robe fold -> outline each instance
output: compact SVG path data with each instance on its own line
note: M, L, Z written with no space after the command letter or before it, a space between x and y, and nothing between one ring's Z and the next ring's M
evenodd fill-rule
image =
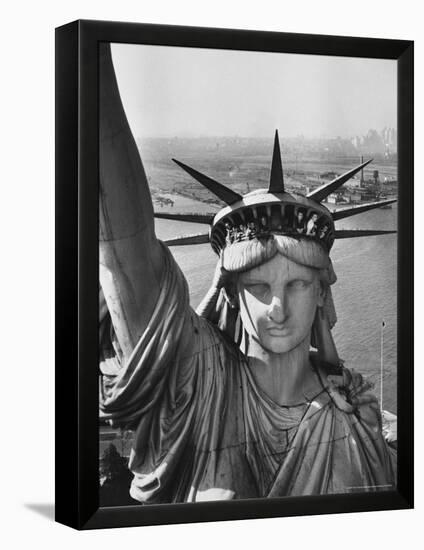
M100 416L114 424L133 429L135 437L128 466L134 475L130 496L143 503L162 503L357 492L395 489L395 457L383 438L378 404L361 375L344 368L319 364L312 354L311 359L322 389L298 406L283 407L273 402L256 384L244 355L218 328L196 314L189 305L188 289L184 276L168 251L164 249L165 264L159 297L149 324L125 365L111 328L111 345L101 345Z

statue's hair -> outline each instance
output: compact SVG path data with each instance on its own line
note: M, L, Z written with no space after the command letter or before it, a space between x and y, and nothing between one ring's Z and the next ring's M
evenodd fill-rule
M265 263L270 260L278 253L300 265L316 269L320 271L320 279L324 284L331 285L336 281L336 276L332 268L332 264L327 251L320 243L313 239L303 236L295 237L275 234L271 234L267 239L253 239L249 241L242 241L227 247L223 252L222 265L227 272L234 273L239 273L248 271Z

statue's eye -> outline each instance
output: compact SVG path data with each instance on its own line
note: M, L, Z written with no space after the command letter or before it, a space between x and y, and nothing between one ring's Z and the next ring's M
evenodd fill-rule
M310 286L311 282L307 280L298 279L298 280L291 281L288 286L292 289L295 290L302 290L307 288Z
M264 283L246 283L245 286L246 290L250 293L255 296L261 296L265 295L268 290L268 285Z

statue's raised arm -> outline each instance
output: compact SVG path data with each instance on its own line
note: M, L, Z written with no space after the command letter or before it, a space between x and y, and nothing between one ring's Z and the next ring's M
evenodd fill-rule
M154 232L153 207L146 177L140 156L122 105L112 61L110 45L102 43L100 50L100 147L99 155L100 163L99 223L100 259L100 281L118 341L124 357L128 358L149 320L158 296L162 269L162 252Z

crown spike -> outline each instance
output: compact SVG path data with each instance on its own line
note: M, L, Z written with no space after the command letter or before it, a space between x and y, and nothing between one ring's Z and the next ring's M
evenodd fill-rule
M307 198L311 199L317 202L322 202L327 196L335 191L358 172L371 162L374 159L371 159L338 177L330 182L323 185L319 187L307 195L306 194Z
M221 184L205 175L179 161L175 159L172 159L173 161L190 175L213 193L224 202L228 205L231 205L238 201L242 201L242 196Z
M164 219L175 220L193 223L211 224L215 215L201 214L181 214L165 213L161 213L155 212L154 215L155 218Z
M349 229L345 230L341 229L339 230L335 230L335 239L351 238L380 235L391 234L398 232L394 230L370 230L364 229L366 230L356 229L355 230Z
M285 193L284 185L283 170L282 165L280 148L278 130L276 130L275 134L273 155L272 160L270 179L268 193Z
M207 233L205 234L196 234L185 236L177 237L173 239L168 239L163 242L169 246L177 246L197 244L202 244L210 242L209 234Z
M369 203L354 206L354 207L342 209L332 213L333 220L336 221L342 219L377 208L391 204L397 201L397 199L388 199L385 200Z

